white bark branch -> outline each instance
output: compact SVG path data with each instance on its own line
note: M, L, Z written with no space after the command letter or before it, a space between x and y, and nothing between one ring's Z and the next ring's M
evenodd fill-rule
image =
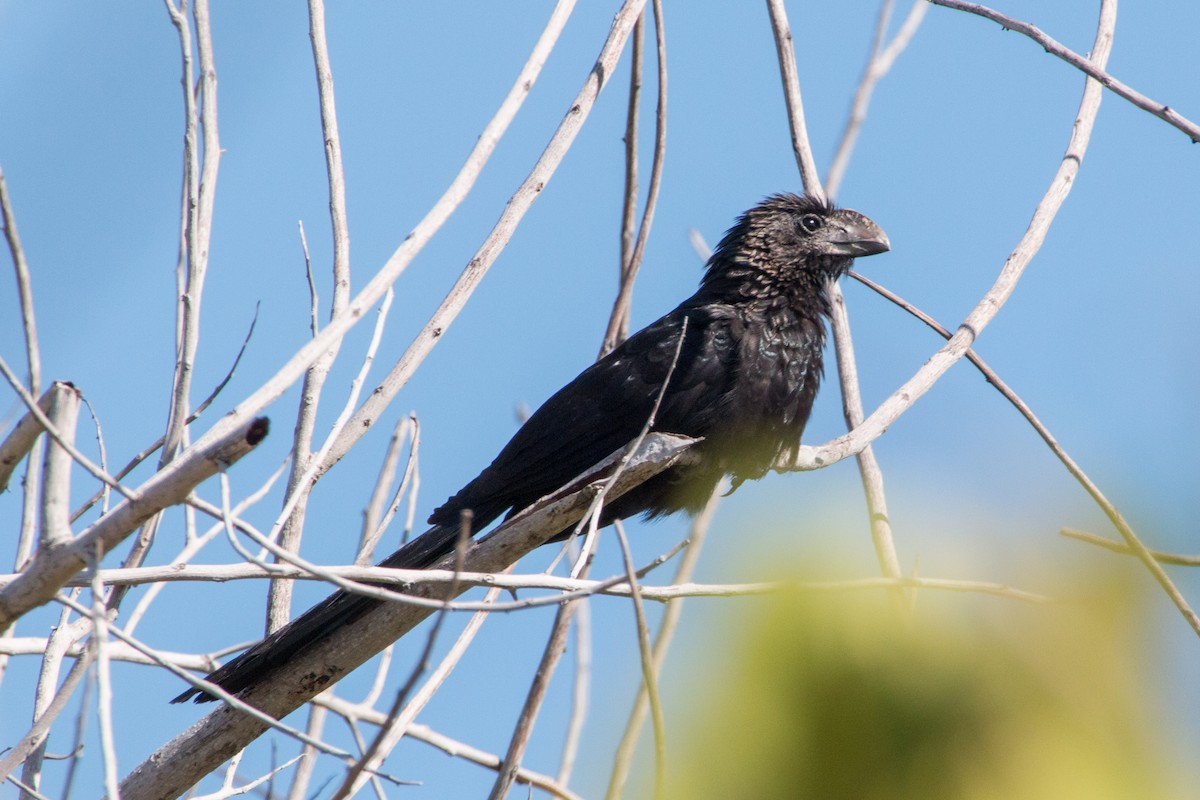
M403 603L385 603L329 636L276 670L270 680L244 691L239 698L270 716L281 718L375 655L431 614L435 609ZM120 789L124 800L141 800L178 795L264 732L266 723L223 705L160 749L127 776ZM513 517L483 539L473 543L463 559L463 571L499 572L557 533L572 526L587 510L593 497L626 454L619 451L562 490ZM652 434L629 462L608 495L613 498L675 464L693 441L665 434ZM414 587L411 594L440 601L447 600L445 588L427 585ZM452 556L436 566L446 568ZM468 588L459 584L459 592Z
M215 441L209 441L203 450L194 446L139 487L134 498L125 500L86 529L69 543L52 549L43 548L37 552L27 569L0 591L0 631L28 611L49 601L62 586L87 565L91 553L109 552L148 519L166 507L182 502L198 484L251 451L267 435L267 421L261 417Z
M1200 143L1200 126L1179 114L1169 106L1149 98L1106 72L1102 61L1098 60L1094 48L1090 58L1077 54L1043 32L1035 25L1015 19L985 6L961 0L928 0L933 4L978 15L996 22L1006 29L1021 33L1039 44L1048 53L1068 63L1086 74L1117 95L1159 118L1188 135L1193 143Z

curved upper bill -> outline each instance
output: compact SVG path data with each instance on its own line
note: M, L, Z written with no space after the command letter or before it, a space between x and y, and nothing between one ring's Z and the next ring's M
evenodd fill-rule
M838 228L830 237L835 254L853 257L874 255L890 250L890 243L887 236L879 226L867 217L856 212L844 212L849 218L842 221Z

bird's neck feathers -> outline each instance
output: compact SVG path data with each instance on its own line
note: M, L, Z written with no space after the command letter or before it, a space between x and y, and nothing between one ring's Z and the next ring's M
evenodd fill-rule
M735 236L736 228L728 234L717 247L709 261L697 295L708 301L715 300L735 305L768 306L784 305L803 317L828 317L831 312L828 290L830 283L847 272L853 262L849 257L811 256L804 261L781 261L771 258L767 248L752 236Z

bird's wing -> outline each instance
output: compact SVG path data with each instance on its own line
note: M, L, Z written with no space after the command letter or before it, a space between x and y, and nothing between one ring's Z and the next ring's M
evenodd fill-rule
M434 524L454 524L462 509L473 509L478 524L483 525L509 508L520 509L557 489L637 436L648 420L666 377L671 376L656 418L655 430L702 437L719 418L721 403L734 370L737 315L722 306L689 307L685 304L635 334L550 397L522 426L488 468L433 513L429 521ZM686 336L680 349L679 342L687 318ZM674 370L670 370L678 347L680 356Z

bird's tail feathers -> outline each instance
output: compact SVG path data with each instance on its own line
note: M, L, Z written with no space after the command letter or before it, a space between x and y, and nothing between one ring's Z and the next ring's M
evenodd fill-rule
M259 683L274 669L337 629L354 621L384 601L345 591L339 590L288 624L271 634L207 676L207 680L234 694ZM435 525L423 535L411 540L381 562L379 566L397 569L426 569L453 551L460 533L458 526ZM217 698L194 686L173 699L172 703L184 702L193 698L196 703L210 702Z

